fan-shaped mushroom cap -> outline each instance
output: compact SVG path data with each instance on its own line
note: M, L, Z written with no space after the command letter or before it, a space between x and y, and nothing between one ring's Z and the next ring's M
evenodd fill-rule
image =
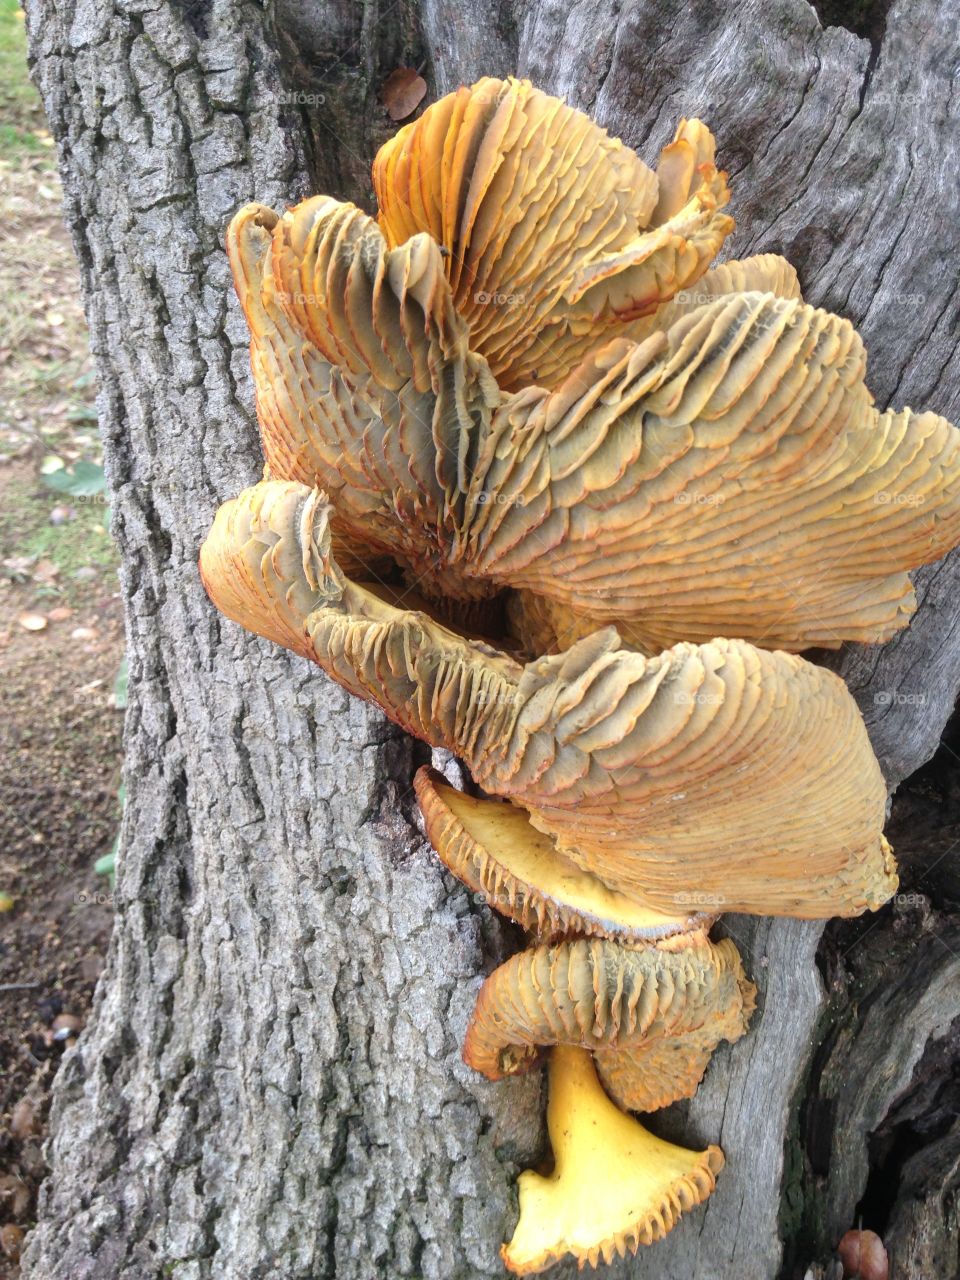
M382 147L372 167L381 227L391 249L424 231L443 248L454 304L470 327L472 349L483 355L503 387L516 390L531 382L553 386L592 346L634 318L647 315L701 276L735 224L719 211L729 198L723 175L715 169L713 136L699 120L681 121L673 142L663 150L656 175L628 148L582 114L524 81L486 78L435 103Z
M447 785L438 772L424 765L415 776L415 789L425 822L426 833L438 855L454 875L498 911L536 933L541 941L571 935L598 936L626 941L650 940L709 926L717 916L684 911L670 917L644 907L628 895L609 889L601 880L560 853L552 839L533 827L524 808L509 802L472 797Z
M625 647L612 627L594 634L563 654L522 665L490 646L453 634L424 614L398 609L339 573L326 550L329 507L296 483L264 482L225 506L200 554L204 583L219 608L248 627L305 652L295 626L299 613L316 662L350 691L375 702L408 731L463 758L481 789L524 806L534 827L551 838L564 856L618 892L670 917L693 908L807 916L853 915L883 903L897 887L894 865L881 835L887 792L856 705L840 678L795 656L761 651L742 641L718 639L703 645L679 644L650 660Z
M916 604L906 570L937 559L960 540L960 432L934 413L877 412L864 382L864 347L848 322L802 303L790 270L775 258L718 267L648 320L630 322L644 340L592 341L557 386L501 391L455 304L439 244L422 231L391 250L376 223L352 206L317 196L279 217L256 205L240 211L229 232L230 255L253 336L252 357L269 474L322 485L336 505L336 538L360 560L390 554L428 597L478 601L510 588L519 592L520 633L556 650L607 622L648 653L674 642L732 633L772 649L886 639L905 624Z
M596 937L525 949L500 966L484 983L466 1038L463 1060L489 1078L498 1079L534 1068L543 1047L563 1043L593 1050L599 1075L616 1103L628 1110L652 1111L694 1094L714 1050L722 1040L735 1041L743 1034L755 1005L755 987L745 978L737 948L728 938L713 944L702 929L653 942L626 944Z
M711 1195L723 1163L722 1151L714 1145L701 1152L690 1151L653 1136L636 1121L620 1112L603 1092L587 1052L562 1046L552 1050L549 1077L548 1127L555 1160L554 1172L546 1177L529 1170L519 1175L520 1218L512 1239L501 1251L509 1270L522 1275L540 1272L569 1253L583 1265L609 1262L665 1236L682 1216Z

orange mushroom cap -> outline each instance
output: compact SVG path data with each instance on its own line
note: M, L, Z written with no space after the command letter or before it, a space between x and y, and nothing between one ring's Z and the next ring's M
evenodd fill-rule
M614 890L559 851L553 839L533 827L525 810L515 803L470 796L446 784L440 774L425 765L418 771L413 784L424 817L426 833L439 857L455 876L496 910L536 933L541 941L568 936L597 936L631 942L657 939L711 925L717 914L683 910L669 916L644 906L627 894Z
M597 938L561 942L522 950L494 971L482 987L464 1046L464 1061L493 1080L520 1073L537 1066L541 1049L558 1043L592 1049L601 1079L616 1103L628 1110L653 1111L695 1093L712 1054L721 1040L736 1041L744 1032L755 1005L755 988L745 977L737 949L729 938L713 944L702 929L652 942L628 944Z

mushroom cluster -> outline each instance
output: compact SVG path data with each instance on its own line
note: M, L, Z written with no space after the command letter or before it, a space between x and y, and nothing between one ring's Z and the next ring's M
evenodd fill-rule
M960 433L937 415L876 411L866 385L864 348L849 323L803 303L794 270L772 254L710 267L733 225L709 130L684 120L654 171L589 119L523 81L486 79L439 100L382 148L373 167L380 217L320 195L281 214L250 204L232 219L227 248L249 329L265 479L221 507L200 554L201 577L212 600L228 618L306 657L425 742L454 753L470 771L469 794L426 767L414 779L429 838L446 866L488 903L529 930L531 945L487 978L466 1037L465 1061L492 1079L534 1068L547 1048L553 1173L520 1176L520 1223L502 1255L510 1270L530 1274L569 1254L593 1264L659 1238L714 1189L721 1151L690 1152L652 1136L633 1117L693 1094L717 1045L743 1035L756 998L733 943L708 936L721 910L822 918L878 908L898 884L883 828L886 793L861 717L841 679L797 655L806 648L885 639L907 623L915 603L907 571L938 558L960 540Z

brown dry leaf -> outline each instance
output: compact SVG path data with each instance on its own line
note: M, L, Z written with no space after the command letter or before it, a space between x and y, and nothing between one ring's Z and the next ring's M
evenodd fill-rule
M16 1103L12 1110L9 1125L10 1134L17 1140L21 1141L34 1134L36 1117L35 1107L31 1099L25 1096Z
M43 614L29 612L19 615L17 621L20 627L27 631L38 632L47 628L48 620Z
M400 121L412 114L427 93L427 84L413 67L401 67L393 71L381 87L380 98L392 120Z
M0 1230L0 1247L5 1255L14 1263L19 1262L24 1234L23 1229L14 1224L6 1224Z
M40 559L34 568L33 575L35 580L45 583L50 583L60 574L60 567L54 561L47 559Z
M50 621L58 622L66 620L73 616L74 610L68 606L58 606L52 610L48 616Z

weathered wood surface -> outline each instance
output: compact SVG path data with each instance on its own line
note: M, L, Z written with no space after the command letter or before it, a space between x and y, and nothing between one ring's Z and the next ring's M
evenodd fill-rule
M402 0L398 5L281 0L276 10L241 0L27 0L32 59L57 141L102 385L100 408L127 608L131 669L128 793L115 937L93 1020L58 1081L49 1179L24 1272L35 1280L424 1277L454 1280L500 1274L497 1247L514 1222L514 1174L541 1146L538 1079L490 1087L459 1064L459 1039L481 975L511 943L510 934L442 874L411 823L412 746L297 660L222 623L204 599L194 566L214 506L256 476L258 455L243 331L220 245L226 218L246 198L287 204L314 188L369 202L368 160L389 126L376 102L377 85L400 60L423 66L436 94L483 74L517 70L588 110L651 159L683 115L699 114L713 126L734 187L735 254L777 248L796 262L808 297L853 318L867 338L875 396L960 417L956 88L960 43L957 4L900 0L875 45L839 28L822 29L806 0L682 4L678 1ZM674 1280L764 1280L827 1255L870 1180L869 1133L897 1121L960 1009L935 941L871 980L898 1020L885 1047L900 1065L861 1105L853 1096L864 1053L875 1052L877 1013L861 1015L855 980L861 945L922 927L910 910L865 923L863 942L832 928L821 958L833 988L829 1006L816 961L820 925L727 919L763 996L752 1034L717 1055L696 1100L655 1118L660 1132L721 1142L729 1160L715 1197L662 1244L606 1274ZM892 786L932 755L960 685L958 557L924 573L914 628L885 649L841 656ZM937 1130L932 1149L906 1153L903 1176L931 1208L897 1200L888 1216L905 1243L902 1277L928 1276L925 1259L956 1245L955 1210L931 1224L955 1163L951 1134Z

